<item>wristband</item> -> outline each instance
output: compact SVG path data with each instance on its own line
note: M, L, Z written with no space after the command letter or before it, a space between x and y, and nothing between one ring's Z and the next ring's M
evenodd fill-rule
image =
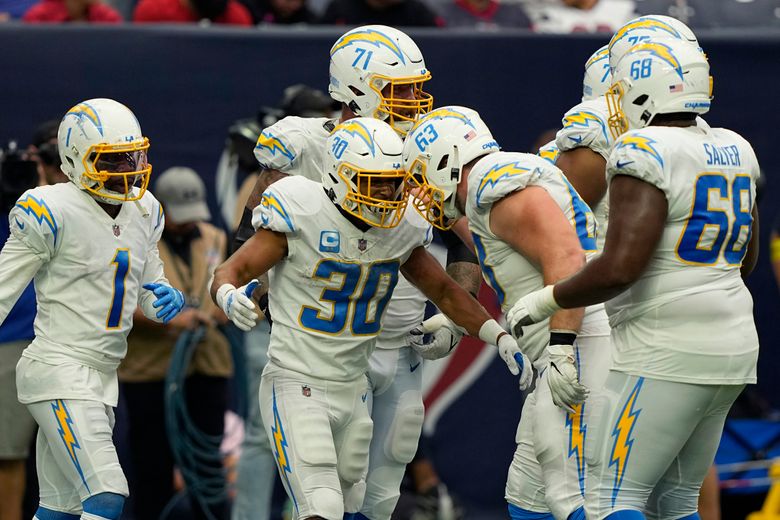
M484 322L480 328L478 335L481 341L497 346L499 338L503 335L507 334L506 330L497 322L493 318Z
M577 336L576 332L565 330L551 330L550 333L549 345L566 345L573 346Z

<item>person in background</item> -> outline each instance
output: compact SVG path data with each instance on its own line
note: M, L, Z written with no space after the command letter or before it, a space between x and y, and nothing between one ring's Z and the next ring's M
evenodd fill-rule
M36 429L35 421L26 408L18 401L15 377L15 368L23 351L34 338L33 321L36 314L36 300L32 282L24 291L6 319L0 326L0 520L22 520L22 505L25 488L26 461ZM0 248L9 237L9 225L8 214L15 202L26 190L39 184L35 162L24 157L12 142L5 151L0 151Z
M101 23L121 23L123 20L120 14L113 8L99 0L42 0L30 8L23 16L22 21L30 23L55 23L78 22Z
M256 24L280 24L284 25L299 24L314 24L318 22L318 16L311 10L307 4L307 0L245 0L245 6L249 9Z
M133 23L151 23L155 22L168 23L188 23L206 20L218 24L247 26L253 25L252 16L247 8L236 0L140 0L133 13Z
M521 5L513 2L507 3L497 0L454 0L441 6L440 12L448 27L475 27L481 29L489 29L501 27L524 28L531 28L531 22Z
M35 131L30 145L27 150L30 158L36 162L39 179L39 185L54 184L68 181L67 176L62 172L60 159L57 144L57 133L59 125L59 120L50 120L40 124Z
M169 367L173 347L182 331L206 327L206 335L196 349L191 362L192 373L186 379L188 410L197 427L209 435L221 436L224 429L224 415L227 408L228 379L232 373L232 361L227 340L217 329L217 323L226 321L223 314L212 302L208 294L208 281L215 267L226 257L226 234L209 223L211 216L205 201L206 193L204 184L195 171L182 167L173 167L160 174L155 187L155 192L165 210L166 224L158 247L167 278L185 293L188 306L164 328L136 311L134 318L135 326L128 339L128 354L118 370L128 411L130 455L134 478L130 482L137 519L156 519L174 493L173 472L174 463L166 433L164 401L166 373ZM210 513L218 518L226 518L226 504L216 504ZM206 514L191 500L196 518L209 518Z
M380 24L394 27L403 26L416 26L420 27L445 26L445 20L438 15L425 3L421 0L330 0L320 21L324 24L346 25Z

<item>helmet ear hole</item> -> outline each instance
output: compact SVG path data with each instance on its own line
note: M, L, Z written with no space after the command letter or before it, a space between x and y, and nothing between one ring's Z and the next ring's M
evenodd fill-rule
M644 105L648 98L648 94L643 94L634 99L633 104L639 106L640 106Z
M444 169L447 165L449 161L449 154L444 154L438 164L436 170L440 170Z
M366 95L362 91L353 86L349 86L349 88L352 92L353 93L358 96L361 96Z

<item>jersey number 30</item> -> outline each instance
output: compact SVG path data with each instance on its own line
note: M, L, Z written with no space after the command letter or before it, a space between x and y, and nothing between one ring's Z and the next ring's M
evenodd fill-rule
M352 333L356 335L374 335L380 331L380 319L391 296L398 279L399 261L380 262L369 265L364 265L334 260L322 260L316 268L312 278L333 283L334 287L323 289L320 301L330 303L331 309L328 317L323 317L319 309L303 305L299 317L301 325L305 328L327 334L340 334L349 320Z
M696 182L692 211L678 244L677 255L685 262L707 265L716 263L723 249L723 257L728 264L740 264L746 252L752 228L751 178L746 175L737 175L729 187L727 178L721 174L701 174ZM728 210L710 207L711 192L718 200L727 201ZM725 241L726 247L722 248Z

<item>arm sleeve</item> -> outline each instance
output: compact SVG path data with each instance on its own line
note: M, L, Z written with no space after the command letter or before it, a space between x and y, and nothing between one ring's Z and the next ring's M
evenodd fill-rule
M4 281L0 285L0 324L4 321L21 294L29 284L39 269L44 263L44 259L15 236L11 235L0 252L0 280Z

